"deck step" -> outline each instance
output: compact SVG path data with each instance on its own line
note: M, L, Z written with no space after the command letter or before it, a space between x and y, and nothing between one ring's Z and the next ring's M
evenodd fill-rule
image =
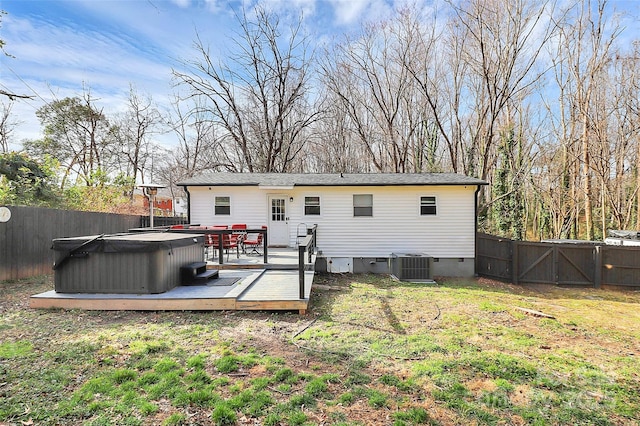
M206 280L216 278L220 277L219 276L219 270L215 269L209 269L204 272L200 273L195 276L195 280Z
M187 286L207 285L211 281L219 278L219 270L208 270L205 272L199 273L192 277L188 280L183 282L182 285Z
M207 265L206 262L194 262L189 264L185 265L180 268L181 281L182 285L188 286L191 285L201 285L206 284L207 281L211 279L218 278L220 272L216 269L207 269Z

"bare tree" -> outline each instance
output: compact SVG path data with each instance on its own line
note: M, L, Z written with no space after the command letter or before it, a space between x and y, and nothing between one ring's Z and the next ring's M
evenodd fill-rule
M199 173L220 170L234 171L235 161L228 157L229 151L227 151L216 131L216 127L203 107L199 102L202 98L193 97L187 102L183 102L176 96L172 103L172 110L169 116L169 124L172 134L177 138L177 143L165 149L159 159L155 172L160 181L167 183L170 190L174 196L182 196L183 190L175 184Z
M14 120L12 114L13 100L8 103L0 102L0 152L4 153L9 152L9 146L11 142L13 132L17 124Z
M444 142L444 154L441 161L442 169L469 175L471 167L466 162L467 158L463 155L466 135L469 134L469 110L466 106L465 97L465 82L468 77L469 66L464 59L464 38L456 36L456 26L460 25L454 20L447 20L443 26L441 22L443 15L435 15L431 24L421 26L420 36L415 42L413 50L416 59L408 63L408 71L415 81L417 90L423 101L434 130L439 138Z
M117 118L113 131L116 139L119 144L118 157L126 159L125 169L126 175L132 178L134 183L140 178L144 183L144 170L149 159L152 144L151 137L163 131L161 127L162 117L150 97L140 95L133 86L130 86L127 111Z
M555 27L549 16L552 11L552 3L547 1L539 2L531 0L468 0L459 5L451 3L456 23L452 27L466 67L464 94L473 101L469 106L473 112L467 116L471 120L470 137L466 150L469 173L487 179L494 160L494 149L499 123L509 105L523 100L530 94L544 71L536 68L542 50L554 34Z
M551 128L555 142L545 147L545 172L549 177L540 179L538 188L541 194L546 193L550 196L546 197L546 208L552 213L551 224L551 237L556 238L578 238L578 216L577 199L579 155L576 141L578 140L577 113L569 101L575 91L573 76L570 66L565 59L565 53L570 50L571 39L565 32L560 30L557 36L555 45L550 47L551 54L550 61L554 76L554 85L557 95L550 100L543 96L548 115L546 121ZM559 22L559 28L565 25L570 28L570 22L563 23Z
M598 0L596 4L590 0L584 0L567 14L567 19L559 24L560 29L557 56L555 61L556 69L564 70L561 97L562 114L566 114L563 135L563 154L565 158L564 173L567 179L572 179L570 199L576 201L575 206L571 208L575 224L580 222L579 199L582 203L582 214L584 218L584 237L592 239L594 232L593 204L594 200L593 181L597 166L593 162L593 155L600 159L600 185L602 191L604 175L608 174L608 162L610 158L607 148L602 145L607 138L604 133L607 121L608 109L605 103L607 72L611 62L612 45L621 31L615 25L611 27L605 18L606 0ZM578 231L572 231L572 235L578 235Z
M616 74L618 81L617 87L619 91L614 104L620 107L616 109L619 137L630 143L630 151L635 146L635 153L629 151L629 157L635 156L635 183L631 199L636 198L636 230L640 231L640 98L638 94L640 90L640 40L634 40L631 51L627 53L619 53L616 57L618 65L618 70ZM628 166L625 160L621 159L616 170L626 171ZM627 210L625 225L630 221L631 205ZM623 188L618 192L623 193Z
M27 95L17 94L0 88L0 95L6 96L11 101L18 99L33 99L33 96ZM5 41L0 37L0 54L3 54L8 57L14 57L8 53L5 49ZM0 29L2 25L2 18L7 12L3 10L0 10Z
M373 167L361 145L359 140L355 133L349 114L345 111L344 106L335 93L329 91L324 93L325 97L320 103L320 109L322 113L318 121L312 126L311 135L300 169L308 172L331 173L338 173L343 172L348 173L369 172L373 171Z
M362 36L357 39L346 38L331 51L327 52L322 67L325 86L341 104L341 108L349 119L349 123L376 170L388 172L421 172L434 162L425 161L424 156L431 152L425 146L432 141L428 128L431 118L421 98L416 96L417 90L414 80L409 72L417 58L414 52L422 29L418 9L401 9L393 19L365 26Z
M638 167L638 147L640 132L638 89L638 72L640 61L638 54L639 42L634 42L628 51L617 50L603 70L598 76L597 84L592 96L590 118L592 122L592 136L589 143L592 160L592 168L597 179L599 195L599 219L601 236L606 235L607 228L626 229L633 227L632 216L636 207L639 187L637 172L634 178L632 171Z
M21 94L18 94L1 89L0 90L0 95L6 96L7 97L12 101L16 100L17 99L34 99L34 96Z
M192 97L189 103L181 102L176 97L172 104L173 108L170 124L173 133L179 141L177 145L170 154L174 161L173 167L180 178L189 178L205 170L218 170L237 171L235 158L232 157L232 151L226 150L221 137L217 134L215 123L209 119L203 98Z
M241 31L232 41L237 50L226 62L216 63L204 41L198 38L195 46L200 58L184 64L188 71L174 70L174 75L180 83L188 87L191 96L207 98L206 111L217 128L224 129L227 149L233 152L238 162L237 169L255 172L289 172L292 163L304 148L307 130L317 117L317 113L310 105L310 72L313 56L309 49L309 40L301 32L301 18L290 28L283 30L278 16L258 6L254 20L245 13L237 17Z

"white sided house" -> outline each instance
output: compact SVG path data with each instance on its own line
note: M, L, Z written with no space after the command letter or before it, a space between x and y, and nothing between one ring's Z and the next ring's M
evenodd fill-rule
M418 264L429 268L429 276L474 276L477 192L487 182L461 175L445 173L405 174L295 174L273 173L213 173L193 178L181 183L188 195L189 222L204 225L229 225L245 222L249 228L268 226L268 245L295 247L299 234L304 233L307 227L317 226L317 258L316 269L331 272L364 272L385 273L394 272L394 266L400 258L421 258Z

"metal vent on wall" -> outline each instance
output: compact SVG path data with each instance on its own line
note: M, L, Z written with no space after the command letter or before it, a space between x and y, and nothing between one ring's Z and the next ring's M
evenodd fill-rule
M393 275L400 280L405 281L433 281L433 258L425 254L396 253L392 253L390 258L391 264L391 270Z

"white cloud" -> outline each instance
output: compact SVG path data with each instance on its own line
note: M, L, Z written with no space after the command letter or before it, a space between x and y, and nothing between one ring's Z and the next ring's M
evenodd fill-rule
M331 3L333 4L335 17L339 24L343 25L355 23L361 19L364 12L372 0L333 0Z
M393 2L386 0L330 0L330 4L332 5L337 25L344 26L350 26L369 21L378 21L389 17L393 14L394 7Z
M258 4L264 5L270 9L281 14L285 14L293 12L298 13L302 12L303 16L306 18L313 16L316 12L316 0L269 0L261 2L257 3Z
M225 7L225 6L220 3L220 1L216 0L205 0L207 7L208 12L217 13L224 11Z
M130 83L135 83L140 90L156 98L166 98L170 92L171 68L165 53L153 46L137 46L137 40L123 33L80 28L72 22L49 20L41 16L33 16L28 19L8 15L3 22L3 37L15 58L0 57L2 73L2 84L5 89L20 94L32 95L36 99L16 102L13 111L20 124L14 133L17 140L39 138L41 129L34 111L52 100L81 94L83 85L91 89L93 95L109 114L124 107Z
M188 8L191 4L191 0L171 0L171 2L181 8Z

